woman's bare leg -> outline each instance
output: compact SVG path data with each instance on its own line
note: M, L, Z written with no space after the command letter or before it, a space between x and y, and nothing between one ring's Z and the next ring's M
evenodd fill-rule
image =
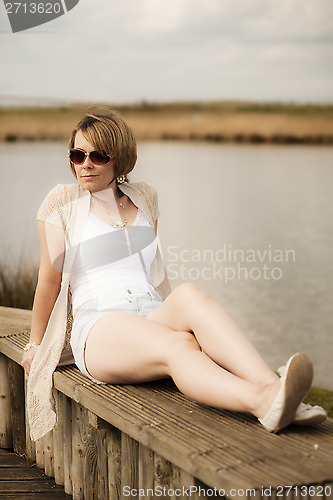
M266 414L279 388L279 382L260 386L233 375L219 366L202 352L198 343L194 336L186 331L176 331L169 327L139 316L127 313L114 313L104 317L97 322L89 333L86 344L85 357L86 366L89 373L98 380L110 383L137 383L171 376L178 387L185 395L197 401L217 408L238 411L250 412L259 418Z
M206 354L222 367L239 377L258 385L273 383L278 380L277 376L268 366L237 325L223 308L207 293L192 283L184 283L174 289L161 305L148 316L150 320L164 325L176 330L193 331L198 342Z

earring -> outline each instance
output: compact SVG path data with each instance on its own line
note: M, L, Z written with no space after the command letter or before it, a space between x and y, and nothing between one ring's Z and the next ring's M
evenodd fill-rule
M119 176L118 176L116 180L117 184L121 184L125 182L126 182L126 178L125 175L121 175Z

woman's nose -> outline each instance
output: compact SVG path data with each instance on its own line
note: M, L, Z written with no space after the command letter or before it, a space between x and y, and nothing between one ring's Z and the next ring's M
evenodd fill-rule
M90 157L91 156L87 155L86 156L83 163L82 164L82 168L93 168L93 164L90 159Z

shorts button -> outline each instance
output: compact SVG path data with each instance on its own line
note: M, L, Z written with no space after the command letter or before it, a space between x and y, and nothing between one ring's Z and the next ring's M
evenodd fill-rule
M133 292L129 289L127 289L127 292L131 294Z

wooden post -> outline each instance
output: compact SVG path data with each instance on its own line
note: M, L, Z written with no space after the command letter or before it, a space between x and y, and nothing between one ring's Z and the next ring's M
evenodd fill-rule
M176 487L181 489L183 495L183 488L189 492L191 492L191 496L190 498L194 500L198 500L203 497L197 492L192 491L189 488L194 487L199 488L199 484L197 480L192 475L185 471L181 469L177 468L178 469L177 476L177 485L173 484L172 487Z
M54 458L54 472L55 482L60 485L64 486L64 432L63 399L62 394L60 394L58 390L54 389L54 396L55 400L57 417L57 421L53 429L53 436Z
M8 358L0 352L0 448L12 448L13 444L12 433L11 407L10 394L9 382L8 373Z
M31 460L34 462L36 461L36 447L35 442L31 440L30 433L30 428L29 421L27 413L27 405L25 404L26 408L25 412L26 434L26 456ZM25 402L27 399L27 378L25 378Z
M154 458L155 473L154 482L155 487L159 486L162 488L166 487L166 494L163 494L163 498L170 499L172 498L167 494L167 490L171 488L175 481L173 464L159 455L155 453Z
M74 500L84 500L84 449L81 434L81 427L84 416L84 408L79 404L72 401L72 465L71 476L73 493L72 494Z
M63 431L64 453L63 457L64 463L64 489L67 494L72 495L73 489L71 476L72 478L72 400L64 394L61 394L62 399L63 413Z
M139 489L143 489L145 490L154 488L154 453L152 450L141 444L139 446Z
M98 494L97 498L100 500L109 500L108 487L108 462L107 439L107 430L102 428L97 430L97 445L98 467Z
M44 436L36 440L36 464L38 468L44 469L45 467L44 448Z
M132 489L138 489L138 442L133 439L125 433L122 433L121 440L121 486L122 492L124 487ZM121 498L128 498L123 493Z
M119 500L121 497L121 431L115 427L110 425L107 431L107 439L108 461L108 482L109 498L113 500Z
M11 412L13 435L13 447L15 453L24 454L26 450L26 437L25 414L25 405L24 382L24 371L22 367L12 360L8 360L8 375L10 391L11 405Z
M54 477L54 458L53 437L53 430L50 430L44 437L44 447L45 469L45 473L49 476Z
M97 439L96 415L95 415L85 408L85 410L81 424L81 436L83 441L84 451L84 498L99 499L98 492L98 462Z

